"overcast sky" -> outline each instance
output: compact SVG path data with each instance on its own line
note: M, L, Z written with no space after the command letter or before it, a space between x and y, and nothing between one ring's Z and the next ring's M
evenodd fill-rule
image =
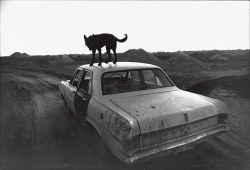
M142 48L150 52L164 51L193 50L228 49L249 49L249 1L243 1L239 2L231 1L214 1L210 2L204 1L188 1L184 2L176 1L139 1L135 2L131 1L63 1L1 1L1 56L5 56L10 55L15 52L25 52L31 55L78 54L84 53L89 54L90 52L84 43L83 34L89 35L103 33L110 33L119 38L123 38L125 33L128 35L128 40L124 43L118 43L117 52L123 52L129 49L135 49Z

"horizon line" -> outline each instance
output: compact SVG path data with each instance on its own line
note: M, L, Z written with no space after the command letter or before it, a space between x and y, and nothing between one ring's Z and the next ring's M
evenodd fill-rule
M117 54L125 53L126 52L130 50L139 50L141 49L149 53L156 53L160 52L167 53L174 53L179 51L188 52L209 51L236 51L240 50L244 51L246 50L250 50L250 48L246 49L212 49L196 50L185 50L169 51L148 51L142 48L135 49L133 48L131 49L129 49L123 52L117 52ZM92 54L91 50L90 53L86 54L87 53L69 53L65 54L67 53L61 54L30 54L26 52L21 52L17 51L15 52L14 52L8 56L4 55L0 55L0 57L9 57L15 53L26 54L30 56L49 56L66 55L92 55ZM101 54L105 54L108 52L105 52ZM96 53L97 56L100 54Z

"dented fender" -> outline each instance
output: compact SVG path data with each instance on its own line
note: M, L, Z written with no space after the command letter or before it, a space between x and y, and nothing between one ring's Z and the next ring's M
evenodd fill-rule
M101 103L99 99L93 98L92 97L89 103L87 117L90 116L99 124L101 125L101 127L110 132L113 136L115 138L119 141L120 141L124 138L132 138L132 137L140 134L139 126L136 120L131 116L123 110L114 104L109 100L104 100L103 98Z

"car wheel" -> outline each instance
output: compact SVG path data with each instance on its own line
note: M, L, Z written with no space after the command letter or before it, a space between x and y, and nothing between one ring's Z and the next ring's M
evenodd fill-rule
M92 142L93 148L97 149L94 151L99 155L104 158L108 158L111 154L110 150L108 148L102 139L99 134L93 126L88 122L86 122L86 128L88 132L90 139Z

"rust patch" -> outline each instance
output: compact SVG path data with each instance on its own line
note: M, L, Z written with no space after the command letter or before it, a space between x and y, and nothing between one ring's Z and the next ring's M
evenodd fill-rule
M100 115L100 118L102 121L104 116L102 112Z
M111 127L113 134L119 138L120 140L122 137L123 136L127 136L130 132L130 127L128 123L129 122L124 119L125 118L119 117L115 117Z
M165 124L164 126L164 121L162 120L158 127L160 129L164 128Z

